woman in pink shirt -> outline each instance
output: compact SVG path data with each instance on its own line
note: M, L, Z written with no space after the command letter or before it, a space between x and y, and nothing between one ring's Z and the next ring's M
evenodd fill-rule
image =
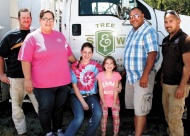
M22 45L20 50L18 59L22 62L22 67L25 79L25 87L28 92L34 91L34 93L39 105L39 117L40 123L42 127L44 135L49 136L54 136L53 131L59 136L63 136L62 127L63 109L63 105L66 99L68 90L68 85L71 81L71 76L68 62L75 62L76 60L73 54L69 45L67 44L66 39L63 34L57 31L52 30L54 23L54 15L52 11L48 10L42 10L40 14L40 28L33 32L28 34Z
M106 134L106 129L108 113L108 108L111 108L112 110L113 121L114 129L114 136L118 136L120 121L119 115L120 107L119 99L118 94L118 90L119 82L121 79L120 73L116 72L117 68L116 62L114 58L111 56L106 56L104 60L102 65L103 67L103 71L99 73L96 77L98 80L99 92L101 101L101 104L103 112L103 118L102 116L101 124L102 136L105 136Z

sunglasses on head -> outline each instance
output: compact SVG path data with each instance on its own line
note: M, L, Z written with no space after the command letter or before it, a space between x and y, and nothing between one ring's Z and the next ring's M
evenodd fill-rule
M137 19L143 14L136 14L134 15L129 16L129 20L134 19L134 18Z
M168 10L166 11L164 16L167 16L165 15L170 14L175 15L179 20L180 18L176 11L172 10Z

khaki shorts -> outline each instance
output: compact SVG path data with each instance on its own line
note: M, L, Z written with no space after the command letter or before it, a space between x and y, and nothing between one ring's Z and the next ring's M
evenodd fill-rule
M148 87L144 88L140 87L139 85L139 81L138 81L133 84L126 83L125 90L125 103L126 109L134 109L135 113L135 115L139 116L143 116L148 114L150 111L152 107L153 90L155 77L155 73L153 72L151 72L149 76L149 80Z

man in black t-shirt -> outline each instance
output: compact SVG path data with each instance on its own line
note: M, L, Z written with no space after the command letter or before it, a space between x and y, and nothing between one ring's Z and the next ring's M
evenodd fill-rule
M184 111L185 99L187 97L189 90L189 85L187 84L190 74L190 36L189 36L180 29L180 23L181 21L179 16L176 12L172 10L167 10L164 17L164 23L166 31L170 34L163 40L162 49L163 57L162 70L163 74L162 77L163 85L162 102L166 121L168 125L168 132L169 136L184 136L184 130L183 126L182 117Z
M26 125L25 116L23 112L22 107L23 100L26 95L28 95L34 107L36 112L38 112L38 104L34 95L32 91L32 93L27 92L24 88L24 76L22 71L21 62L17 60L19 51L22 44L22 43L27 35L33 29L30 29L31 22L32 20L30 11L27 9L20 9L18 13L18 17L19 27L11 31L10 31L6 34L5 35L0 43L0 80L5 83L10 84L10 94L12 101L12 117L16 128L19 135L24 136L26 136ZM4 58L8 58L6 60L6 70L5 72L4 67L5 61L4 63Z

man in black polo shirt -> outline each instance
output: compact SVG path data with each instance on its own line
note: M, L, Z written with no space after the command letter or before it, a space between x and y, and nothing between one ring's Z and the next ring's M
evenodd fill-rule
M162 46L163 60L162 66L163 74L163 87L162 102L164 110L165 118L169 128L168 127L168 132L170 136L184 136L184 130L182 120L183 110L184 112L185 99L188 95L189 87L187 83L190 75L190 36L189 36L180 29L180 23L181 21L179 16L176 12L172 10L167 10L164 16L164 23L166 31L170 34L165 38L164 38Z
M38 104L35 97L33 93L28 93L24 88L24 76L22 71L21 62L17 60L19 51L22 44L22 43L27 35L32 29L30 28L31 22L32 20L30 11L27 9L20 9L18 13L18 17L19 27L10 31L5 35L0 43L0 80L5 83L10 84L10 94L12 101L12 117L17 131L20 136L26 136L26 125L25 116L23 112L22 107L23 100L27 93L31 101L34 106L36 112L38 112ZM6 69L6 73L4 73L4 58L7 58L6 64L7 68Z

